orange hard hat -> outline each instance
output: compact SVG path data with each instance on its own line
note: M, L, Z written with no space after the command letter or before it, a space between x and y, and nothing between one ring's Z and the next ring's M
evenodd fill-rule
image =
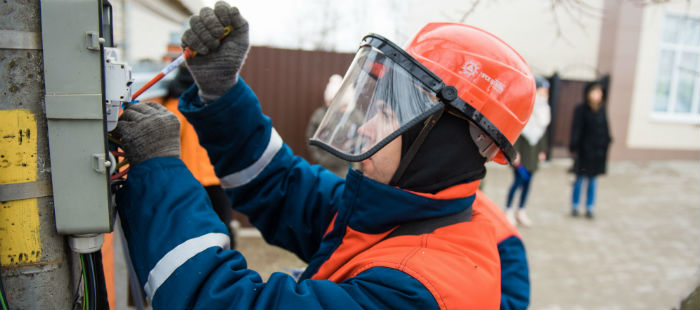
M466 102L468 111L474 109L472 120L494 140L500 150L493 160L503 164L507 163L504 150L511 149L531 115L535 99L535 79L527 63L514 49L497 37L479 28L457 23L429 23L418 32L405 49L409 54L443 80L446 85L454 86L457 91L457 96Z

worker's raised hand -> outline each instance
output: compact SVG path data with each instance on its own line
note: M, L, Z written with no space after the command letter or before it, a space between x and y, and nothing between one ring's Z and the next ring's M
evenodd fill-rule
M116 128L112 133L117 139L121 140L122 146L127 155L127 159L131 165L136 165L151 158L160 157L179 157L180 153L180 124L177 117L160 104L153 102L148 102L144 103L137 103L129 105L124 111L120 117Z
M220 1L215 4L214 9L208 8L201 9L199 15L192 16L190 20L190 29L186 30L182 37L182 44L197 52L196 56L187 60L187 66L192 74L200 90L199 95L205 103L211 102L226 93L237 81L239 71L245 59L249 48L248 23L240 14L236 7L232 7L225 2ZM226 36L227 30L227 26L231 32Z

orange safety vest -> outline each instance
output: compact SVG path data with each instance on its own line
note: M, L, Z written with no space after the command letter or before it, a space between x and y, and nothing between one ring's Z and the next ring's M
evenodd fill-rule
M477 209L492 221L494 225L495 233L497 244L508 238L514 236L521 238L520 234L516 227L509 222L501 208L481 191L478 190L476 200L481 202L474 204L474 208Z
M152 100L160 103L164 106L171 112L176 115L180 123L180 138L181 160L184 162L188 169L203 186L208 186L219 185L220 181L215 174L214 168L210 161L207 151L200 145L197 134L193 127L186 119L182 113L178 109L179 98L170 98L163 102L163 99L157 100Z
M492 202L481 199L478 194L472 206L471 220L440 227L431 232L418 235L399 235L395 237L387 238L393 230L378 234L361 233L348 227L341 243L338 247L311 278L321 280L326 279L338 283L355 276L372 267L387 267L401 271L411 276L420 282L431 292L441 309L498 309L500 304L500 263L494 226L491 216L484 213ZM452 187L433 195L414 193L436 199L448 199L466 197L476 194L479 181Z

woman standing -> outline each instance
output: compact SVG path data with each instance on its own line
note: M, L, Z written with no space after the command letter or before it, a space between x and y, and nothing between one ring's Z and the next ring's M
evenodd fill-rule
M507 197L506 210L506 217L513 225L520 224L527 227L533 225L525 211L525 204L529 189L532 177L538 168L538 162L546 160L546 152L548 148L548 140L547 129L551 120L551 113L548 101L549 97L549 83L546 78L539 76L535 76L536 88L536 96L535 103L531 117L522 132L521 136L514 145L514 147L519 155L513 163L514 179L513 183L509 189ZM511 208L517 189L521 190L519 204L517 208Z
M587 84L584 90L584 103L579 104L574 111L571 138L570 151L574 159L574 166L573 170L576 175L576 179L573 186L572 205L572 216L577 217L582 184L587 179L586 217L592 220L595 202L596 182L597 175L605 174L608 149L611 140L605 106L605 96L601 82L596 81Z

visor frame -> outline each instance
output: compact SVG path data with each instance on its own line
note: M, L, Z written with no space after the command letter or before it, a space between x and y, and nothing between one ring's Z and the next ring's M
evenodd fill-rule
M364 37L361 43L360 48L364 46L370 46L375 48L382 52L387 57L400 66L423 84L427 88L437 94L446 86L442 81L442 79L436 75L411 56L401 48L381 35L370 33Z

